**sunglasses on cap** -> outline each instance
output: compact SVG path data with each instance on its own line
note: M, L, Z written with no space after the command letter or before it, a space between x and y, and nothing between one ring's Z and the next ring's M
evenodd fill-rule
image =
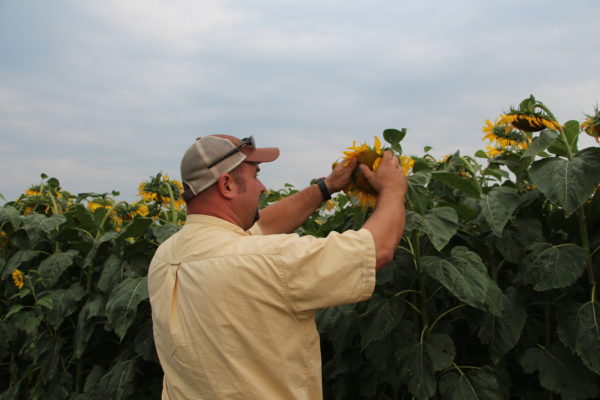
M232 155L242 150L248 146L255 148L256 146L253 136L251 136L241 139L241 144L236 147L232 149L222 156L208 165L207 168L209 169L213 167Z

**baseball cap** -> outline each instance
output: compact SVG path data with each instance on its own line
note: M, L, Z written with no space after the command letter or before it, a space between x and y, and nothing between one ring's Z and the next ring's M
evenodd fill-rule
M278 158L280 153L279 148L257 148L252 136L242 139L227 135L209 135L211 136L200 137L190 146L184 154L180 167L181 176L184 187L183 199L187 201L216 182L219 176L232 170L243 162L271 162Z

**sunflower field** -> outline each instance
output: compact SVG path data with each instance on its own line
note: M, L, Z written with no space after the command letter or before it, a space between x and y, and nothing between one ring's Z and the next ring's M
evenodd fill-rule
M600 146L579 148L581 134L600 137L600 113L597 108L581 121L559 121L543 103L531 96L494 119L486 121L482 130L487 147L471 156L457 152L437 160L426 146L421 156L404 154L401 143L407 130L386 129L372 144L352 144L340 158L354 158L376 170L383 151L390 148L399 158L409 180L405 234L390 265L378 272L375 294L367 301L317 311L317 321L321 339L324 397L332 399L600 399L600 305L598 301L600 261ZM68 193L57 179L42 175L41 183L28 188L17 200L0 205L0 399L160 399L163 375L154 350L146 273L156 247L184 224L185 212L180 183L158 173L139 185L139 202L117 201L118 193ZM357 172L352 184L314 213L297 232L302 235L326 236L331 232L360 228L377 203L377 195ZM269 192L262 198L262 207L296 192L291 185Z

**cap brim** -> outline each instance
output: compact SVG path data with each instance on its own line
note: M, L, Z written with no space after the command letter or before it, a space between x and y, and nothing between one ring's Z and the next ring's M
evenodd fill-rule
M279 157L280 153L279 148L272 147L268 148L254 148L249 152L243 151L247 158L243 161L250 162L270 162L275 160Z

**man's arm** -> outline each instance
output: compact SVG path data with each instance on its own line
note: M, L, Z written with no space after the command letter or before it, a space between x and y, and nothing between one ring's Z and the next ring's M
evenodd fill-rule
M390 263L403 234L404 230L406 214L405 210L404 199L408 186L407 180L397 158L392 156L391 151L386 151L376 173L363 165L360 166L362 172L378 193L377 205L373 213L362 227L371 232L374 240L376 252L376 269L378 270Z
M306 188L267 207L260 211L260 218L258 222L263 234L290 233L296 230L323 202L323 198L319 187L315 184ZM343 162L338 163L329 176L325 179L325 183L330 193L332 194L339 191L349 184L352 174L356 167L357 163L357 159L352 159L347 164Z

